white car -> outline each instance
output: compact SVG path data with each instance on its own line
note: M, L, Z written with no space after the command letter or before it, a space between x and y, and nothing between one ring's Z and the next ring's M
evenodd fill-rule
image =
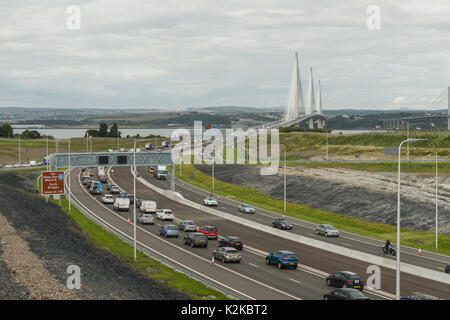
M247 204L241 204L239 207L239 211L245 213L255 213L255 209L251 206Z
M115 201L115 197L114 199L113 195L109 194L105 194L102 198L102 202L106 204L113 204Z
M158 209L156 213L157 217L157 219L164 220L168 220L173 221L174 218L172 210L168 209Z
M218 204L216 199L212 197L208 197L204 199L204 204L207 206L217 206Z

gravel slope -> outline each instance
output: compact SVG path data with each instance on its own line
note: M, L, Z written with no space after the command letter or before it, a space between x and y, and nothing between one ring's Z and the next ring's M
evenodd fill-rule
M186 295L164 286L135 272L124 265L113 255L103 250L98 249L89 243L73 220L52 203L46 204L44 200L37 198L31 182L37 173L0 173L0 213L8 222L19 236L26 242L29 252L23 247L19 265L4 265L6 260L11 264L14 259L7 259L0 251L0 286L7 290L0 290L0 298L11 299L40 299L39 294L32 280L18 285L16 281L18 272L31 273L42 264L44 276L49 277L48 281L43 281L48 286L53 280L65 287L67 279L70 275L66 273L67 267L72 264L81 267L81 289L68 291L55 299L63 299L81 299L189 299ZM22 271L27 259L36 265ZM8 234L0 234L0 242L13 232L9 231ZM17 267L16 274L10 271Z

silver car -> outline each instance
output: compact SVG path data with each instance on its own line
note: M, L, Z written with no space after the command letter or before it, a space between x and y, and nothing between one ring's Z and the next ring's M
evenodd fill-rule
M255 209L251 206L247 204L241 204L239 207L239 211L245 213L255 213Z
M139 223L144 224L154 224L154 217L150 214L143 214L143 215L138 217L137 220Z
M220 260L225 263L226 262L233 262L240 263L241 259L241 255L240 251L232 247L219 247L213 251L213 254L214 258Z
M182 230L186 232L189 231L196 231L197 229L197 227L193 220L182 220L179 224L178 226L180 230Z
M316 227L316 231L315 231L317 235L323 235L327 237L339 237L339 231L332 226L328 224L321 224Z

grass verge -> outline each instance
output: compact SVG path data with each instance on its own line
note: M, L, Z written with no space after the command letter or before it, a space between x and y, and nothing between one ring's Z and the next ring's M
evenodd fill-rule
M396 227L391 225L372 222L335 213L316 209L298 203L287 202L285 215L293 217L318 224L325 223L331 224L340 230L362 235L382 240L391 239L396 239ZM226 197L279 213L283 213L283 201L272 198L260 192L245 187L237 186L216 179L214 183L214 193ZM401 244L403 245L426 250L443 254L450 255L450 235L439 234L438 250L435 250L435 233L429 232L412 231L401 227ZM193 185L208 191L212 193L212 181L211 177L194 168L194 165L183 165L181 179ZM179 179L179 166L176 172Z

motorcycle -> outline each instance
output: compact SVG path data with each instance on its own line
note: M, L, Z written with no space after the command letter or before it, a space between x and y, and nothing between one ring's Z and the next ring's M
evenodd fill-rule
M382 249L384 254L389 254L393 256L396 256L396 252L395 248L391 245L391 246L388 247L390 248L386 248L386 246L383 246Z

